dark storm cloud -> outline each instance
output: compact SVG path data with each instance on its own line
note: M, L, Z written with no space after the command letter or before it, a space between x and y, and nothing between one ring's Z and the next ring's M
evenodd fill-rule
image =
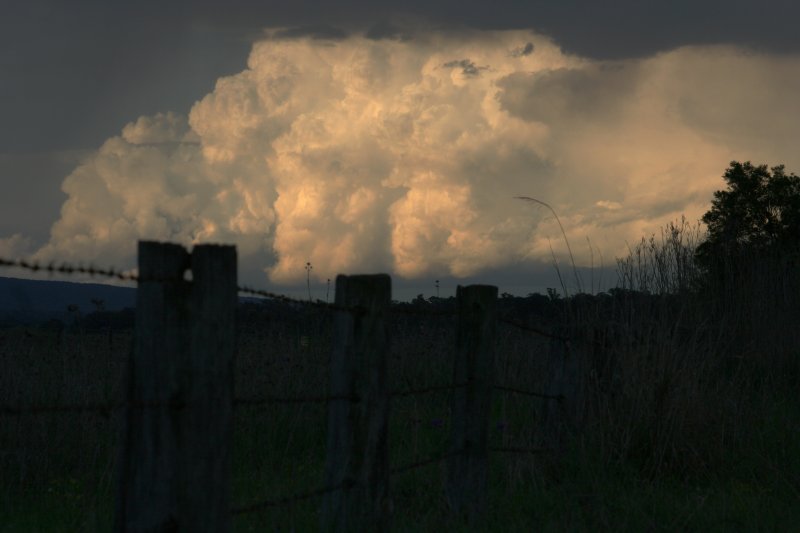
M322 40L341 40L347 37L348 34L344 30L324 24L316 25L298 26L276 30L270 34L270 38L281 39L293 39L308 38Z
M24 233L37 241L44 241L48 236L50 227L58 218L60 208L66 198L60 187L64 177L69 174L86 154L80 153L57 152L43 158L41 154L0 154L0 214L0 237L20 233Z
M0 125L0 152L24 153L95 147L123 124L143 114L169 110L187 111L193 102L211 90L218 76L239 71L244 67L251 44L244 36L243 31L193 24L190 19L181 20L179 10L169 8L149 9L146 3L141 10L119 3L38 1L17 3L8 8L4 5L0 19Z
M382 20L370 26L366 31L364 36L370 39L376 40L387 39L391 39L403 41L411 39L413 35L408 28L403 28L387 20Z
M497 84L503 91L499 96L501 106L511 114L529 121L551 122L557 119L562 120L565 115L573 115L577 120L584 121L588 118L612 120L625 104L633 97L639 82L639 64L628 64L603 63L578 69L557 69L534 73L513 73Z
M389 2L354 0L336 2L308 1L262 1L234 0L223 4L209 1L192 3L181 13L211 23L243 28L289 26L326 23L352 31L367 31L380 20L394 21L398 17L418 17L437 27L467 27L479 29L533 29L549 34L568 51L589 57L607 59L646 55L685 44L707 44L720 43L739 44L774 52L800 51L800 39L796 37L795 23L800 17L800 4L792 0L769 0L758 2L751 0L676 0L669 2L643 2L639 0L620 0L599 3L595 0L533 1L526 2L502 0L489 3L479 0L448 0L435 2L422 0L397 0Z
M599 59L641 57L687 44L727 43L754 47L769 52L799 52L800 44L795 25L800 18L800 2L782 0L760 2L739 0L726 2L681 0L659 3L624 0L611 3L585 0L513 2L395 0L391 2L348 0L342 2L233 0L223 3L206 0L162 2L144 0L135 3L40 0L4 6L0 24L0 114L0 151L26 152L56 149L93 147L114 132L119 125L144 114L170 110L185 111L212 87L218 76L238 72L244 65L252 41L262 38L265 27L282 31L284 36L339 38L350 32L366 32L373 38L410 39L418 31L466 28L487 29L531 29L548 34L568 52Z

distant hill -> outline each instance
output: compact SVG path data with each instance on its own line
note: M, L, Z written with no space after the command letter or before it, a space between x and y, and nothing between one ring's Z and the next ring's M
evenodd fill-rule
M136 308L136 289L132 287L120 287L94 283L80 283L60 281L20 279L16 278L0 277L0 326L36 324L56 319L69 323L100 310L93 300L102 302L102 310L108 312L116 312L129 308ZM258 304L262 310L279 310L283 312L291 307L279 301L267 301L260 298L240 297L239 301L243 304ZM67 309L71 306L77 306L77 313L72 313Z
M91 283L79 283L59 281L34 280L0 277L0 322L28 324L53 319L70 319L69 306L77 306L78 311L85 315L98 309L92 300L102 301L103 309L110 311L116 311L135 306L136 289Z

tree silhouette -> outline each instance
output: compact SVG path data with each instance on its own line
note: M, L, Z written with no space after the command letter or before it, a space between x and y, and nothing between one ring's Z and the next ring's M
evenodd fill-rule
M732 274L735 280L739 265L747 258L783 256L795 253L800 247L800 177L786 173L783 164L768 169L767 165L754 166L749 161L744 163L733 161L723 176L727 184L727 190L715 192L712 207L701 219L708 227L708 237L698 246L696 254L697 263L709 279L719 279L727 274Z

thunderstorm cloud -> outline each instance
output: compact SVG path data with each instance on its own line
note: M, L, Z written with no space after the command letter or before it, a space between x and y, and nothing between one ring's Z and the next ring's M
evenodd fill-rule
M167 111L137 119L86 157L62 183L67 198L48 242L34 254L42 260L61 259L134 266L136 239L237 243L242 264L253 264L274 283L292 283L304 278L307 261L320 280L341 273L387 271L408 278L439 274L470 276L482 271L548 260L566 251L558 226L547 211L512 198L527 195L549 203L558 213L579 263L588 263L587 236L607 259L625 252L625 246L683 214L695 221L704 213L731 159L786 164L789 171L799 169L796 117L800 116L800 57L768 56L728 46L685 47L651 57L619 61L596 61L566 54L551 40L526 31L435 33L406 39L338 35L314 28L280 33L254 44L245 71L219 79L213 91L195 103L187 117ZM21 235L0 240L0 252L31 246Z

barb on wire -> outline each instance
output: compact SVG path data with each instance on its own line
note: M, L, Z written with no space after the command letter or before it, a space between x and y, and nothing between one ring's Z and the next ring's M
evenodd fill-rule
M0 257L0 267L15 267L34 272L46 272L52 274L85 274L93 277L97 276L117 279L122 281L145 282L161 282L184 281L182 277L178 278L168 278L144 277L130 272L118 270L113 267L106 268L91 266L73 265L66 262L59 263L51 262L47 264L21 259L12 260ZM293 303L333 310L342 310L354 313L360 313L359 309L346 308L330 303L295 299L288 296L263 290L259 290L244 286L237 286L237 291L244 294L259 296L282 301L288 303Z
M552 399L560 401L564 401L564 396L560 394L558 395L550 395L531 391L527 391L501 385L494 385L493 387L494 389L517 394L538 397L546 399Z
M302 300L290 297L286 295L275 293L268 291L256 289L245 286L237 286L237 291L242 294L246 294L254 296L258 296L281 301L287 303L292 303L301 305L335 310L338 309L344 309L334 304L318 301Z
M571 340L568 338L553 334L534 327L525 325L519 322L504 317L500 317L499 321L510 325L522 330L534 333L544 337L560 341L564 343L567 343Z
M356 403L360 401L359 396L335 395L327 396L297 397L292 398L280 397L239 398L234 399L234 406L241 406L252 407L275 404L325 403L332 401L344 400Z
M431 386L423 388L403 391L397 391L390 393L390 397L401 397L412 396L432 392L436 392L454 390L454 389L466 387L467 383L457 383L455 384L437 386Z
M93 413L98 414L104 417L108 417L111 413L125 406L121 403L98 403L49 405L42 404L36 405L22 406L0 405L0 415L40 415L51 414L74 413Z
M90 402L82 404L36 404L24 406L0 405L0 415L38 415L68 413L94 413L108 417L112 412L127 408L133 408L142 409L167 407L171 409L178 410L186 408L188 403L182 401L171 400L162 402L155 401L135 402L116 402L112 403L96 402Z
M547 448L532 448L528 449L526 448L504 447L490 447L487 449L491 452L507 453L528 454L553 453L554 450Z
M244 286L236 286L239 293L268 298L280 301L286 303L291 303L306 306L319 308L334 311L343 311L357 315L366 313L366 309L359 307L346 307L331 303L323 302L319 300L315 301L303 300L297 299L284 295L262 290L254 289Z
M351 479L347 479L336 485L309 491L290 496L269 500L264 500L245 505L234 507L230 510L231 514L241 514L262 511L270 507L285 505L316 497L339 490L352 488L356 485L355 481Z
M420 461L390 469L390 474L396 474L403 473L432 464L440 462L448 458L463 454L463 450L440 453Z
M36 261L20 260L11 260L0 257L0 266L7 267L14 267L35 272L45 272L53 274L57 273L64 274L87 274L91 276L99 276L103 277L114 278L125 281L139 281L139 277L129 272L121 271L117 270L112 267L108 268L102 268L91 266L86 267L82 266L75 266L65 262L58 264L51 262L47 264L42 264Z

